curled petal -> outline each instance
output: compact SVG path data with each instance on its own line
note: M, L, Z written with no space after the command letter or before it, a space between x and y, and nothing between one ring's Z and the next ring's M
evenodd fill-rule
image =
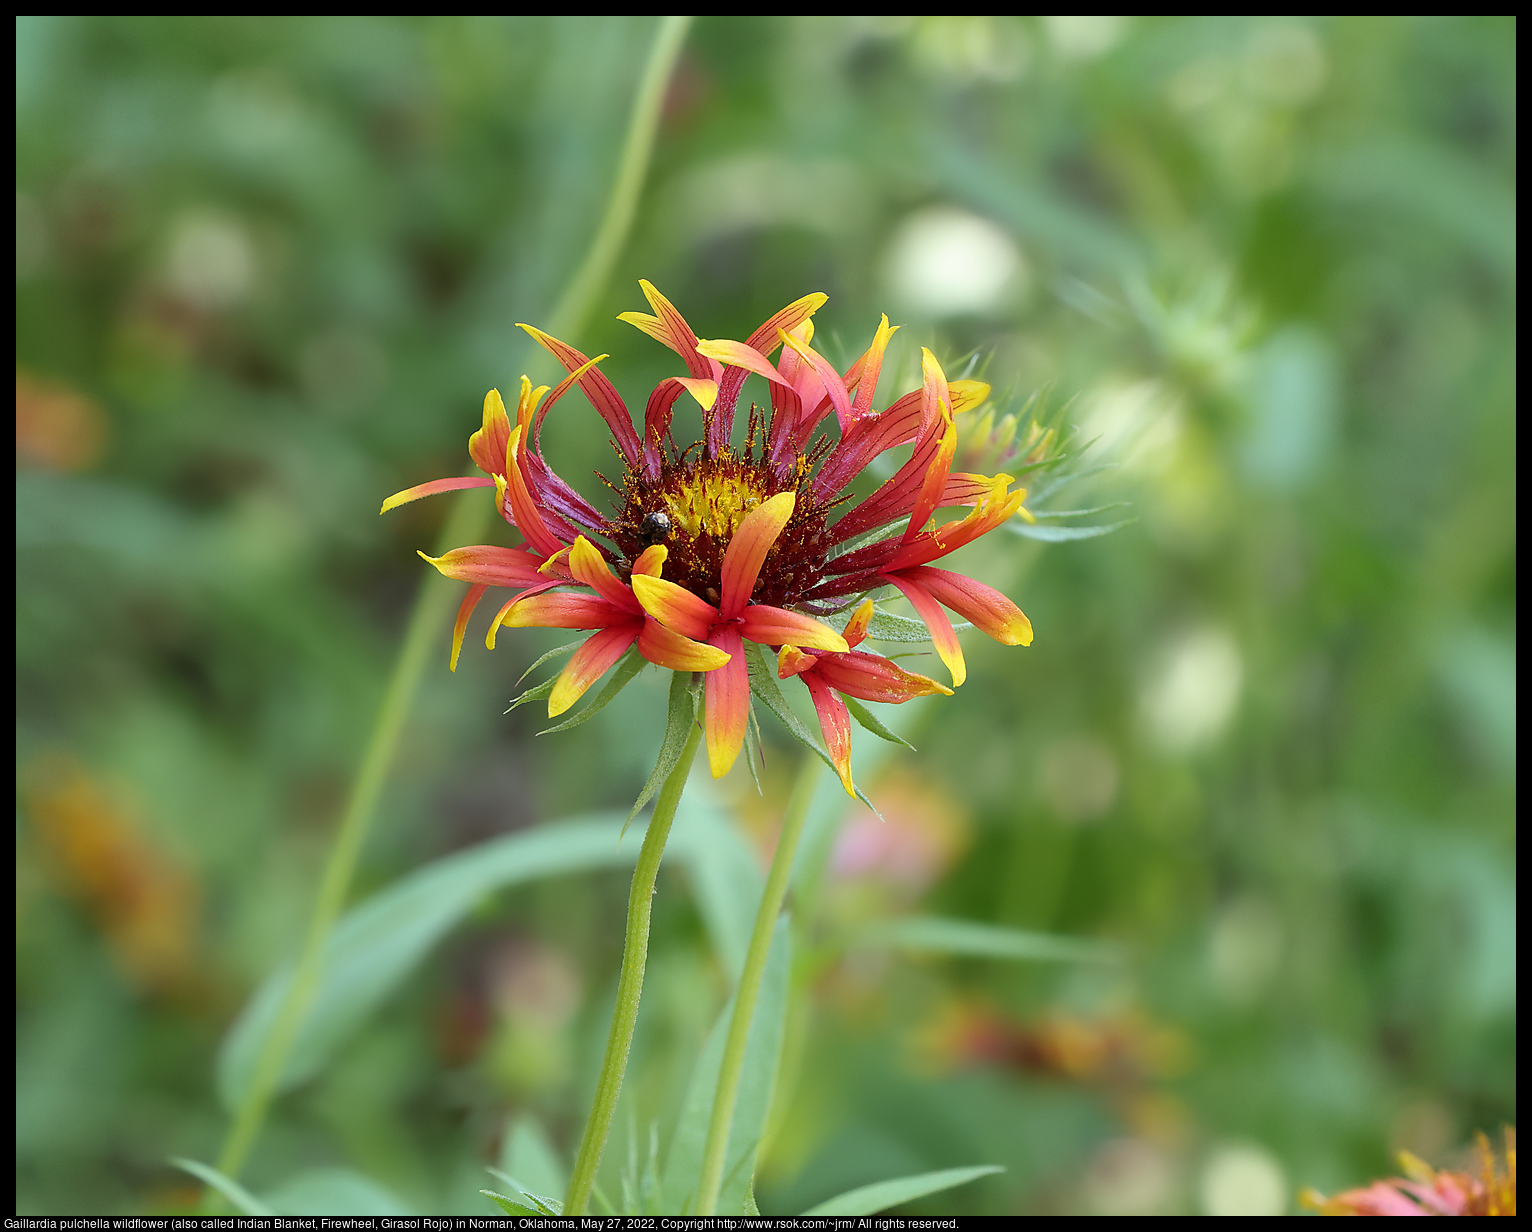
M711 411L718 397L719 389L717 381L710 379L684 378L672 378L694 398L704 412Z
M919 697L939 693L951 696L952 690L925 676L907 671L888 659L866 652L854 651L849 653L822 656L817 673L819 677L841 692L864 700L897 704Z
M729 654L715 646L687 638L661 624L652 618L646 618L643 630L638 637L638 648L649 661L669 670L711 672L725 665L729 660Z
M1020 509L1026 496L1026 489L1007 494L1006 489L1011 479L1009 475L999 475L990 481L990 493L980 500L972 512L961 520L950 522L930 532L908 537L887 567L902 570L912 565L919 565L946 555L1000 526Z
M482 427L469 438L469 452L474 461L481 469L490 474L498 473L504 458L510 430L510 425L503 401L498 389L491 389L484 398Z
M449 666L450 671L455 671L467 625L472 614L487 588L486 584L481 583L471 586L460 605L455 622Z
M636 618L626 626L601 629L589 638L575 651L559 676L549 697L548 712L551 718L566 711L625 654L639 634L640 621Z
M568 566L571 576L577 581L589 587L607 601L636 615L640 613L641 609L630 588L622 584L613 574L599 550L583 536L578 536L568 552Z
M743 368L762 376L771 381L786 386L790 385L780 371L755 349L739 342L726 339L703 340L698 343L698 349L701 354L731 366Z
M437 558L432 558L422 552L417 553L447 577L477 584L501 587L528 587L542 584L548 580L541 572L539 557L527 551L490 545L478 545L454 549Z
M922 348L922 368L923 378L922 401L922 426L930 426L939 413L939 408L944 408L949 414L951 409L951 395L945 375L934 354L928 348Z
M706 640L718 620L718 609L679 585L661 578L635 573L631 579L633 593L646 612L662 624L694 640Z
M633 563L631 571L632 574L649 576L657 578L661 576L662 567L668 556L668 549L662 544L657 544L645 549Z
M586 374L609 355L603 354L589 360L574 370L552 390L537 409L530 437L540 451L540 427L547 414L575 383L582 381ZM539 387L534 399L547 391L547 386ZM518 413L518 426L525 426L525 417ZM527 378L523 377L524 384L528 384Z
M849 714L846 707L829 685L816 674L810 674L803 678L809 689L825 741L827 751L843 786L849 795L855 796L850 763L851 736Z
M730 620L740 615L747 605L765 559L794 511L796 498L793 492L784 492L765 500L743 517L726 550L720 572L721 601L718 610L723 619Z
M864 599L847 624L843 632L844 639L850 647L855 647L865 639L875 609L871 599Z
M418 485L394 494L384 501L380 510L380 514L402 505L424 497L444 492L481 487L494 486L494 479L475 477L451 477L437 480Z
M534 416L544 395L548 393L549 387L545 385L538 386L534 389L528 376L524 373L521 378L518 400L518 409L515 426L522 428L524 435L529 435Z
M927 566L920 566L903 571L903 575L920 586L936 600L951 609L1002 644L1028 646L1033 641L1033 630L1027 617L1008 597L991 587L951 571Z
M871 413L871 405L876 389L887 344L899 327L890 327L887 316L882 314L880 324L870 347L847 374L845 383L848 389L854 386L857 391L853 409L853 420L857 420Z
M733 627L719 628L709 641L712 645L730 656L723 666L707 675L705 683L705 735L710 768L714 778L722 777L732 767L744 742L749 710L749 682L741 635Z
M624 313L618 318L635 326L672 349L683 358L691 375L700 378L713 378L717 376L716 365L712 365L698 353L696 335L674 305L647 281L640 279L640 287L656 315L652 317L639 313Z
M634 622L636 618L634 614L596 595L574 592L528 594L513 600L502 622L509 627L549 627L583 629L609 628Z
M940 504L956 448L957 434L950 413L944 404L938 410L943 426L940 444L930 464L912 508L903 538L907 542L923 531L927 522Z
M778 678L785 679L801 674L811 668L819 661L817 657L803 653L799 648L790 644L783 644L778 657Z
M506 602L497 613L487 631L485 641L487 648L494 649L499 628L507 620L514 609L523 602L545 593L565 583L555 579L527 589ZM594 625L574 627L599 627Z
M951 673L954 688L961 686L966 678L966 666L957 637L950 620L937 602L919 583L899 574L888 574L886 579L900 589L927 627L936 650Z
M597 411L606 422L625 460L636 468L640 461L640 444L630 416L615 388L599 370L589 369L579 380L579 384ZM590 362L584 354L534 327L522 324L522 328L553 354L571 374Z
M828 300L828 296L821 293L811 293L793 302L772 316L746 339L746 345L768 356L775 350L779 340L778 330L791 333L808 320Z
M533 548L545 557L552 555L566 546L547 529L523 471L518 462L517 455L525 446L522 427L518 426L511 433L507 446L505 481L508 498L515 524Z
M949 405L952 413L956 415L976 408L988 399L991 392L991 386L985 382L973 380L956 380L948 383L950 399Z
M842 431L848 428L854 417L851 400L841 376L830 363L807 343L785 331L779 331L780 340L806 360L822 383L835 408Z
M740 631L746 639L765 645L780 645L791 644L797 647L843 653L849 648L845 638L828 625L808 615L767 605L751 605L745 608L739 619Z
M643 446L644 476L651 482L657 481L661 475L663 460L660 445L669 429L673 416L673 405L685 387L679 378L669 378L659 383L651 393L645 409L645 426Z

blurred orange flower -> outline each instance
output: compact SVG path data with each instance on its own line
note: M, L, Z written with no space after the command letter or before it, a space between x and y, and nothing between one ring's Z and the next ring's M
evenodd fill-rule
M18 368L16 377L17 393L17 452L19 461L50 470L75 471L88 469L100 459L106 442L107 421L101 406L92 399L66 385L40 379Z
M1327 1198L1308 1188L1299 1196L1302 1204L1325 1215L1402 1216L1442 1215L1493 1216L1516 1215L1516 1155L1514 1127L1504 1129L1504 1162L1497 1160L1487 1137L1481 1132L1476 1135L1474 1156L1478 1174L1434 1169L1408 1151L1401 1151L1399 1157L1404 1177L1392 1177Z

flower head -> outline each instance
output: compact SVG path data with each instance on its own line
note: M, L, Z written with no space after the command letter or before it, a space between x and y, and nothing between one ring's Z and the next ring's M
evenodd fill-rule
M1009 475L954 474L955 416L984 402L990 388L979 381L948 381L933 354L923 351L922 385L880 411L872 405L892 328L884 316L867 351L843 374L813 347L813 315L828 297L809 294L773 315L744 341L700 339L668 299L644 282L651 313L624 313L621 317L678 354L687 374L665 378L648 397L640 433L620 396L591 358L535 328L523 326L570 374L551 391L523 377L513 424L498 391L491 390L468 452L487 477L448 478L406 489L385 501L384 511L426 495L469 487L494 487L498 511L525 540L520 547L468 546L428 560L445 575L471 583L456 620L451 662L454 669L468 620L488 587L515 590L494 617L486 641L492 647L499 627L552 626L595 631L573 654L549 694L549 714L561 714L621 658L632 652L671 670L705 673L705 728L711 772L719 777L732 766L746 738L752 686L746 663L747 642L777 650L779 678L799 677L810 691L832 762L850 792L848 698L893 702L951 689L857 647L868 636L876 609L865 599L842 631L823 620L890 586L910 600L957 687L967 673L948 608L1008 646L1030 644L1031 626L1016 604L990 587L932 564L1016 515L1025 497ZM549 410L577 385L606 423L623 466L611 511L604 514L561 479L543 458L540 432ZM846 487L880 455L907 444L911 457L867 498L847 509ZM702 409L702 436L683 449L673 433L674 406L684 393ZM749 405L744 444L733 441L743 385L752 374L766 378L770 408ZM966 505L968 515L938 525L938 509Z
M1515 1129L1506 1128L1504 1158L1498 1161L1485 1134L1477 1133L1474 1153L1477 1174L1434 1169L1408 1151L1399 1152L1403 1176L1376 1181L1366 1187L1346 1191L1327 1199L1310 1188L1301 1195L1302 1204L1325 1215L1402 1216L1479 1216L1516 1215L1516 1162Z

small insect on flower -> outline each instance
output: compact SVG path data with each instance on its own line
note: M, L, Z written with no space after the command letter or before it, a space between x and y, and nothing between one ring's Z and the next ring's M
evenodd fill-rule
M706 673L704 728L714 777L731 768L746 738L752 690L747 644L776 650L778 679L799 676L809 690L833 765L850 793L850 715L869 722L858 701L899 702L952 689L857 646L874 631L872 594L893 590L909 600L957 688L967 671L948 608L1005 645L1030 645L1031 623L1010 599L984 584L931 564L1021 513L1026 491L1011 490L1012 476L954 473L955 416L982 404L990 391L981 381L948 381L934 355L923 350L922 385L879 411L873 405L885 351L894 331L883 317L868 349L843 373L813 348L813 316L828 297L808 295L775 313L744 341L700 339L666 297L641 281L653 314L624 312L624 320L676 352L687 373L665 379L648 395L641 434L614 386L584 354L530 326L523 326L570 374L551 391L522 378L514 425L497 390L485 396L482 426L469 440L469 454L488 478L449 477L390 496L383 510L441 491L494 486L498 511L524 538L520 547L470 546L428 560L445 575L471 583L456 621L451 660L454 670L469 617L490 586L517 591L496 613L485 641L492 648L500 626L592 629L548 693L550 716L562 713L631 651L671 670ZM548 411L577 385L605 421L624 468L618 480L602 479L615 498L611 511L601 512L555 473L541 454L540 431ZM870 496L848 508L847 488L880 454L912 445L910 458ZM683 448L673 435L673 408L685 393L702 411L702 436ZM752 373L769 383L769 410L750 404L744 442L733 438L741 391ZM938 510L967 507L967 515L937 524ZM842 629L824 620L855 607Z

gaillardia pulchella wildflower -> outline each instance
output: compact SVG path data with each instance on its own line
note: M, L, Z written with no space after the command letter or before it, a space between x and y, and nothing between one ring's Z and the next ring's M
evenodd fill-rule
M700 340L669 300L642 282L654 315L627 312L621 317L679 354L687 374L664 379L648 397L641 433L613 385L584 354L530 326L524 326L570 373L552 392L523 379L513 424L497 390L490 390L468 451L488 477L448 477L390 496L383 510L441 491L494 485L498 511L524 537L522 547L469 546L429 559L444 575L471 583L453 631L453 668L470 615L490 586L517 591L495 615L486 639L491 648L501 625L591 629L548 694L550 715L562 713L632 649L659 666L705 676L705 734L711 773L720 777L732 766L746 738L751 692L745 643L777 649L779 678L799 677L809 690L833 764L850 792L850 715L844 698L896 703L950 688L860 648L875 614L869 594L892 586L909 600L957 687L966 677L964 659L946 607L1008 646L1031 643L1031 624L1012 600L985 585L931 563L1007 522L1021 507L1026 491L1011 491L1012 477L951 472L957 439L953 416L981 404L990 388L979 381L948 381L933 354L923 350L923 384L880 411L872 405L891 329L884 316L867 351L843 374L814 349L812 316L828 297L810 294L776 313L744 341ZM624 467L611 513L602 513L554 472L543 457L539 432L549 410L576 384L605 421ZM877 456L902 445L914 446L910 458L869 496L853 505L845 489ZM681 449L673 433L673 407L684 392L702 407L703 437ZM751 373L766 378L770 410L751 405L743 446L732 441L742 388ZM938 509L968 506L968 515L936 525ZM820 619L855 606L841 631Z

